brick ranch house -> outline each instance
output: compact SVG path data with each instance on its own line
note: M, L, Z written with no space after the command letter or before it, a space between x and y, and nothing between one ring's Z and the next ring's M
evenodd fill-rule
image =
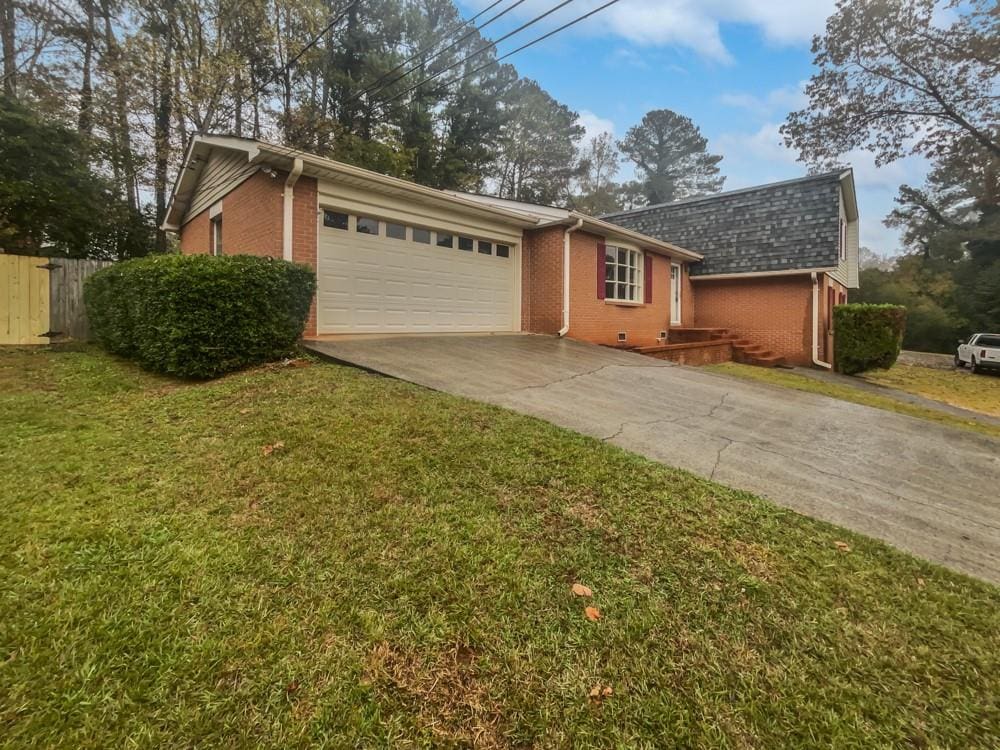
M568 337L598 344L629 347L658 356L689 362L720 361L742 351L767 355L754 342L729 336L721 329L756 331L755 324L741 325L756 305L706 303L719 311L707 317L699 311L704 281L694 282L701 264L713 262L683 245L628 226L633 214L600 219L568 210L430 188L281 146L229 136L197 136L189 148L170 199L164 228L179 234L181 253L239 253L282 258L314 267L319 285L304 333L305 338L358 335L527 332ZM760 285L762 305L787 305L772 278L749 277L750 286ZM783 324L799 326L788 337L808 340L808 329L789 312ZM788 361L801 361L789 348Z

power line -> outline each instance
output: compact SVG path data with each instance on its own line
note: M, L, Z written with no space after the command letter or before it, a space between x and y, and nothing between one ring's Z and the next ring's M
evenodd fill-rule
M350 96L346 101L350 103L363 95L374 93L377 86L379 91L403 78L419 66L414 66L392 81L379 88L380 83L397 72L402 68L432 50L453 34L473 23L480 17L504 1L505 0L496 0L474 16L452 28L431 44L423 48L380 77L365 89ZM455 46L473 33L482 29L525 1L520 0L513 5L482 24L447 47L434 54L430 59L434 59ZM424 65L429 61L425 60Z
M515 35L576 0L564 0L557 5L527 22L496 40L485 45L478 50L424 79L417 84L382 102L383 105L395 100L415 90L424 84L450 71L490 49L495 47L503 41Z
M577 24L615 4L621 0L610 0L602 5L525 44L462 75L448 81L445 85L449 86L474 75L491 66L496 64ZM510 36L559 9L573 0L567 0L549 11L507 35L491 43L452 66L428 77L407 89L389 98L377 103L377 106L384 106L414 91L421 86L448 71L477 56L484 51L496 46Z
M227 120L235 114L236 108L242 106L243 102L250 100L264 91L265 88L275 82L281 76L287 74L303 55L317 44L324 36L344 19L352 8L360 1L353 0L291 58L276 72L272 76L261 83L245 97L241 97L238 104L233 105L222 119Z

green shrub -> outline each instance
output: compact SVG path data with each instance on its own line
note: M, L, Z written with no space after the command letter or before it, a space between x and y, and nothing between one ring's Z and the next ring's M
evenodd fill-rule
M84 298L94 337L110 352L133 359L149 370L182 377L209 378L291 354L302 332L316 284L312 269L280 260L238 255L224 257L161 255L115 264L92 275L85 284Z
M900 352L905 327L906 309L901 306L885 304L846 304L834 306L835 356L837 369L847 374L853 374L875 368L887 369L894 364Z

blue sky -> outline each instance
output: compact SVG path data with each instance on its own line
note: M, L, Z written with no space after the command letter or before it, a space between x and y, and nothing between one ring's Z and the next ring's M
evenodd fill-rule
M724 155L721 165L727 190L804 175L807 168L781 142L778 129L788 112L806 104L801 88L812 72L810 37L822 31L826 17L833 11L833 0L622 0L602 13L510 59L522 75L538 80L554 97L577 111L591 136L607 130L619 138L650 109L669 108L693 119L708 139L710 151ZM868 153L850 153L844 160L853 165L858 186L862 244L886 256L899 250L897 233L881 224L901 183L920 184L927 164L913 157L878 169ZM601 0L576 0L560 11L500 45L501 54L601 4ZM482 32L494 39L556 4L556 0L528 0L508 15ZM466 17L488 5L488 0L458 0ZM620 178L631 174L630 165L624 165ZM478 22L508 5L504 3Z

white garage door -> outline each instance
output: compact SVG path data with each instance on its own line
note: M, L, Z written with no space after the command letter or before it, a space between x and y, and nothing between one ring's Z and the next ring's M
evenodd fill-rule
M519 330L515 306L515 247L487 238L453 234L447 231L412 226L325 209L321 220L318 251L318 333L494 332Z

